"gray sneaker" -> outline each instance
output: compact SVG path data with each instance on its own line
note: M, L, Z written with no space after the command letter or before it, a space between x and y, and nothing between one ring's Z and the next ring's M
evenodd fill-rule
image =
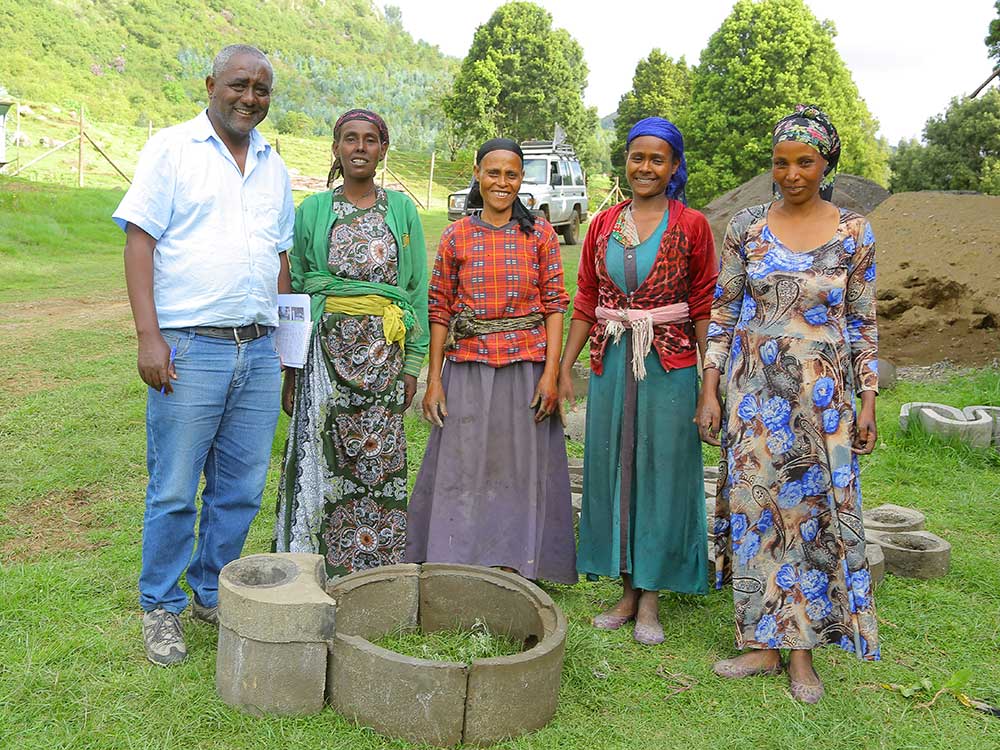
M143 636L146 655L149 661L159 666L171 666L181 662L187 657L187 652L178 615L160 608L145 612L143 619Z
M213 626L218 627L219 623L218 606L206 607L198 603L197 600L192 600L192 617L197 620L200 620Z

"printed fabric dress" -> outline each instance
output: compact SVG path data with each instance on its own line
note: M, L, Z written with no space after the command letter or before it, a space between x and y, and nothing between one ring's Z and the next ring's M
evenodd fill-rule
M880 656L872 583L866 559L858 459L850 450L856 419L855 392L877 389L877 332L875 314L875 249L872 229L863 216L842 209L837 231L830 241L809 251L791 251L767 227L768 204L738 212L727 229L710 328L706 366L724 371L728 392L723 412L722 453L716 508L716 587L731 581L734 593L737 647L807 649L834 643L868 661Z
M306 365L297 376L294 410L279 488L274 551L309 552L323 554L328 577L401 562L406 536L406 444L403 423L404 383L402 378L403 352L397 342L387 346L380 316L325 313L317 324ZM378 187L374 206L360 210L347 200L339 187L332 192L333 208L338 217L330 234L329 269L342 278L390 284L396 284L398 249L385 219L388 208L385 192Z

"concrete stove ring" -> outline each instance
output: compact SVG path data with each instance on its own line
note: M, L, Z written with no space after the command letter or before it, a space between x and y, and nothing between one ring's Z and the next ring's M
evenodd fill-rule
M422 565L394 565L356 573L327 583L327 592L337 603L337 631L331 644L327 684L329 703L338 713L376 731L414 743L448 746L459 744L486 745L538 729L550 721L557 707L567 628L566 617L544 591L517 575L478 566L427 563ZM515 655L473 660L470 665L413 658L381 648L371 642L391 633L405 630L431 632L449 629L471 629L477 620L493 631L535 644Z
M893 504L886 503L863 512L863 522L866 530L891 533L892 532L916 531L923 530L926 518L924 514L918 510Z

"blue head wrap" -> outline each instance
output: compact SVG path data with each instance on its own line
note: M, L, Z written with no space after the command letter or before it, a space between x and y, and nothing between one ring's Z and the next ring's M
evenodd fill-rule
M687 168L682 134L674 124L662 117L649 117L641 120L632 127L628 134L626 149L635 138L642 136L654 136L667 142L672 148L675 158L679 158L679 165L667 187L666 192L667 198L674 198L686 203L685 194L685 187L687 180Z

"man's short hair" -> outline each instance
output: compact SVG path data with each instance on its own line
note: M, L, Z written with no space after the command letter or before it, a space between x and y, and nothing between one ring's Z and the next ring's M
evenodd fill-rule
M213 62L211 74L213 78L219 78L228 65L233 56L245 54L255 56L264 62L270 71L273 83L274 75L273 68L267 56L260 50L254 46L242 44L234 44L225 47L218 53Z

